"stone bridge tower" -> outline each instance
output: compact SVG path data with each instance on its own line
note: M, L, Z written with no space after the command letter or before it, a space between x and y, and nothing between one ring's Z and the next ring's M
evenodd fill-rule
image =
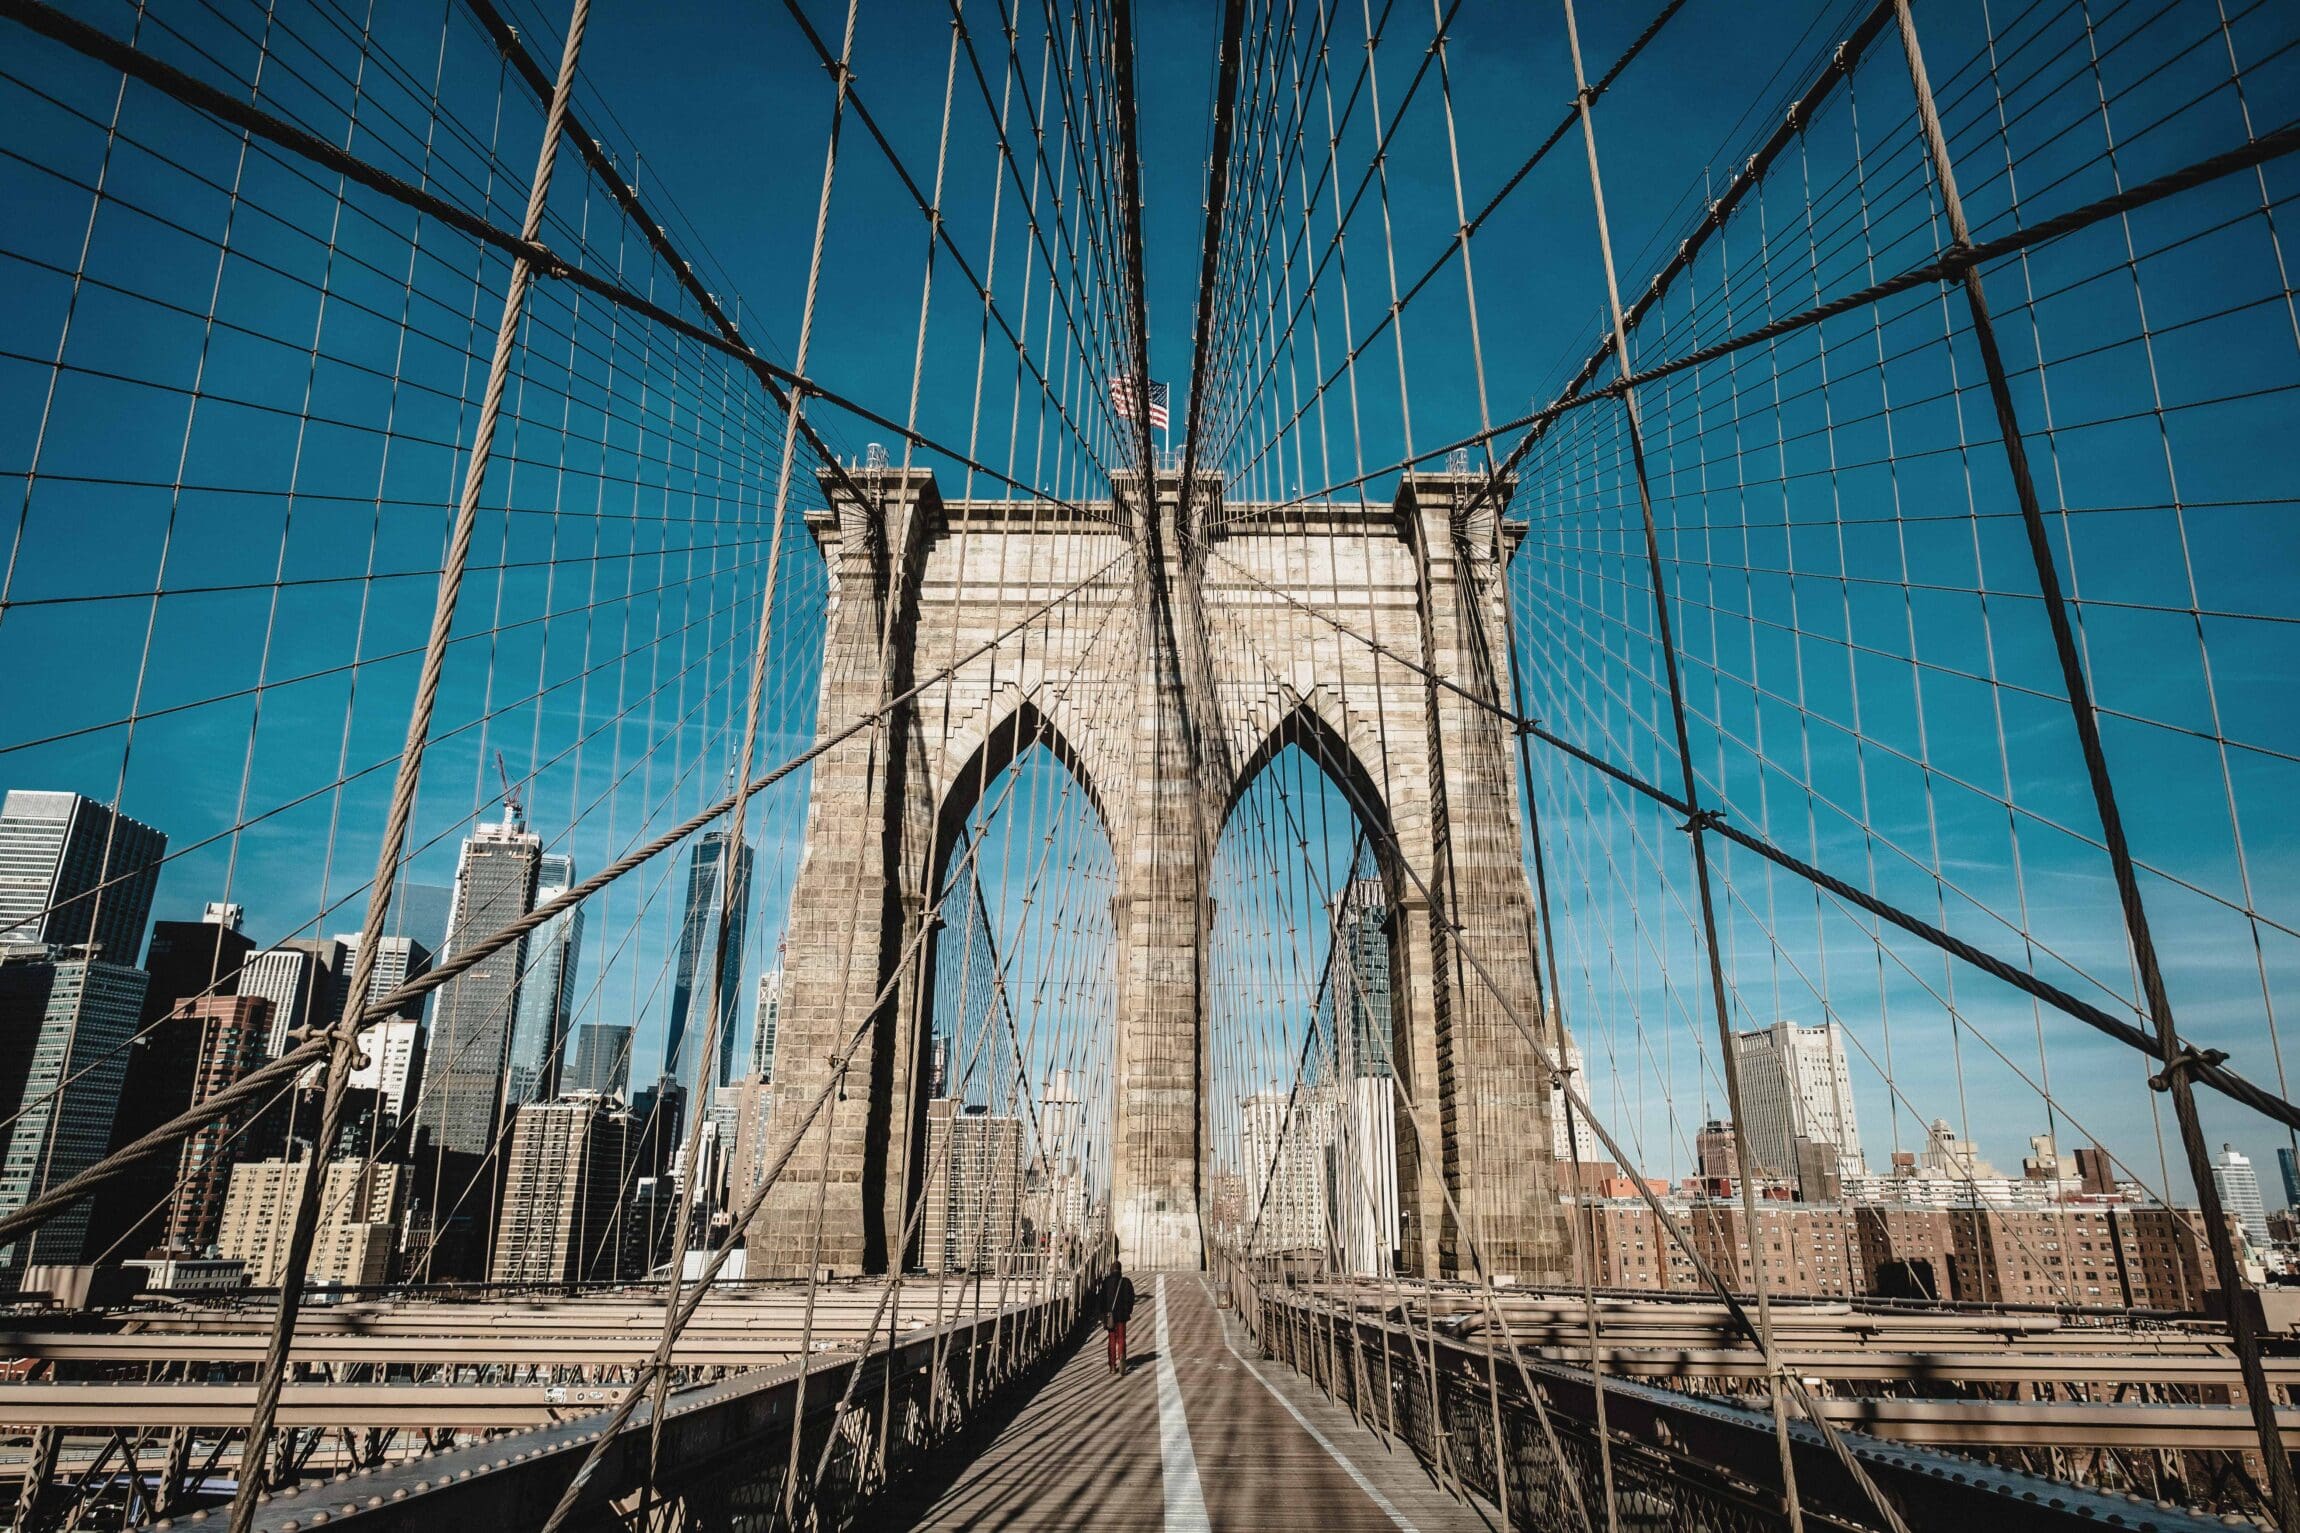
M1118 998L1110 1216L1125 1260L1144 1269L1197 1267L1203 1260L1208 878L1223 820L1256 773L1286 744L1299 745L1338 782L1367 826L1389 893L1402 1237L1406 1269L1436 1276L1470 1271L1469 1230L1493 1271L1537 1283L1570 1277L1568 1237L1552 1171L1548 1077L1494 992L1533 1028L1549 1027L1537 982L1509 724L1483 705L1507 700L1503 575L1513 536L1467 475L1409 475L1394 502L1272 507L1227 503L1210 477L1184 503L1178 474L1161 474L1148 501L1122 476L1112 506L942 499L930 471L849 470L862 499L826 480L827 510L809 515L832 580L817 728L832 746L815 761L806 838L787 937L771 1135L779 1144L822 1092L836 1054L859 1037L842 1089L823 1104L748 1235L753 1275L880 1271L902 1260L901 1232L922 1175L934 909L969 816L1006 763L1042 742L1074 773L1108 829L1117 867ZM1014 640L918 687L1082 580L1091 583ZM841 732L894 701L886 727Z

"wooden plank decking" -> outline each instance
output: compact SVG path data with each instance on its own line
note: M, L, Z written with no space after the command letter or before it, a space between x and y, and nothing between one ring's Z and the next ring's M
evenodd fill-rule
M1243 1331L1219 1312L1197 1274L1138 1278L1143 1294L1130 1335L1133 1369L1123 1381L1107 1377L1102 1335L1088 1335L1035 1395L987 1419L968 1456L955 1455L908 1481L881 1510L881 1526L927 1530L1114 1530L1118 1533L1210 1533L1298 1526L1319 1533L1491 1533L1493 1523L1435 1487L1411 1454L1387 1446L1283 1366L1255 1361ZM1160 1302L1164 1305L1168 1355L1158 1355ZM1187 1431L1173 1429L1177 1405ZM1197 1495L1186 1482L1194 1466Z

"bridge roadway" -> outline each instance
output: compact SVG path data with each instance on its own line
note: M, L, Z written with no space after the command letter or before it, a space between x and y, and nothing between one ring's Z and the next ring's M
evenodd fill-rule
M1256 1350L1237 1319L1218 1310L1205 1279L1194 1273L1139 1277L1142 1298L1128 1336L1133 1368L1122 1381L1107 1377L1103 1336L1087 1335L1041 1389L986 1418L976 1431L904 1483L873 1511L872 1527L952 1533L962 1530L1109 1530L1113 1533L1223 1533L1285 1524L1334 1533L1493 1533L1499 1519L1442 1491L1404 1446L1388 1447L1288 1367L1253 1360Z

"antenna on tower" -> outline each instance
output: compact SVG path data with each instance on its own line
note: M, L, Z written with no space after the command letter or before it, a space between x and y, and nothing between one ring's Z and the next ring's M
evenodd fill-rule
M509 777L503 752L500 748L495 751L495 764L503 790L503 800L507 813L507 819L515 827L524 827L524 807L520 792Z

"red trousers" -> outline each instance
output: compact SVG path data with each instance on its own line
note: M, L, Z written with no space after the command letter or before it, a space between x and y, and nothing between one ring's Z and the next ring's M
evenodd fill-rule
M1110 1323L1108 1330L1108 1360L1110 1368L1117 1369L1124 1364L1127 1356L1126 1325L1123 1321Z

